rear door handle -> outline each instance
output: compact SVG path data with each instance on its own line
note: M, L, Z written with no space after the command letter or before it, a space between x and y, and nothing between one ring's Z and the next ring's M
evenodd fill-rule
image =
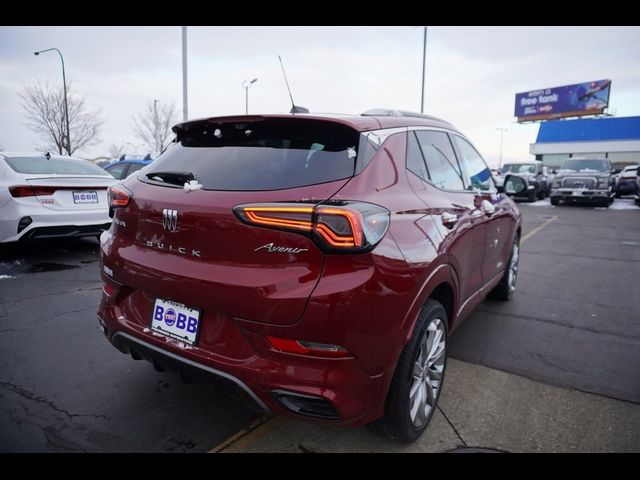
M449 213L450 212L443 212L441 216L442 222L445 227L449 228L453 228L457 223L459 219L457 215Z

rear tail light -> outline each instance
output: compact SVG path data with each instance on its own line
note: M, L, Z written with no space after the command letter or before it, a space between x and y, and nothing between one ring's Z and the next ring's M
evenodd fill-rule
M311 236L322 249L330 253L349 253L370 251L383 237L389 225L389 211L377 205L361 202L351 202L343 201L317 205L317 206L293 203L280 203L241 205L235 207L234 211L240 220L248 224L302 233Z
M38 186L21 185L19 186L10 186L9 191L12 196L16 198L22 197L41 196L49 196L54 194L57 189L56 187Z
M270 336L266 337L274 349L283 352L296 354L332 358L341 358L352 357L348 350L341 346L289 339Z
M126 207L133 195L132 192L122 185L110 186L108 190L109 208L109 215L112 219L114 215L114 209Z

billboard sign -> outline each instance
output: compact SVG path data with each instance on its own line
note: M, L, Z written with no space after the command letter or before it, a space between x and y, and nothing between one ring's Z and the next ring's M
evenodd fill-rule
M608 105L610 92L611 80L601 80L597 81L538 90L516 94L515 111L515 116L518 117L518 122L553 119L575 116L594 115L601 114Z

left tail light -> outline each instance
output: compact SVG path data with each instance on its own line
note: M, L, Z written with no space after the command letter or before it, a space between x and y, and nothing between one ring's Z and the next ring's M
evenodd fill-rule
M15 198L23 197L38 196L49 196L54 194L57 189L56 187L40 186L18 185L14 186L10 186L9 189L10 194Z
M239 219L245 223L252 225L295 232L310 236L327 253L360 253L372 250L382 238L388 229L390 215L389 211L377 205L363 202L340 201L314 205L299 203L272 203L239 205L234 208L234 212Z
M109 216L113 218L115 208L121 208L126 207L129 203L133 195L133 193L122 185L117 185L109 187L108 191L109 207Z

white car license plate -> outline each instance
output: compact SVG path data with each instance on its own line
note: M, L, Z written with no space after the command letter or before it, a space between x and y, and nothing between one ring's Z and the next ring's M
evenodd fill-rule
M73 200L75 204L98 203L98 195L96 191L73 191Z
M200 310L191 308L179 303L158 298L155 302L152 316L151 329L166 336L182 341L191 345L196 343L199 326Z
M572 191L572 195L575 196L580 196L582 192L580 191L574 191L576 190Z

